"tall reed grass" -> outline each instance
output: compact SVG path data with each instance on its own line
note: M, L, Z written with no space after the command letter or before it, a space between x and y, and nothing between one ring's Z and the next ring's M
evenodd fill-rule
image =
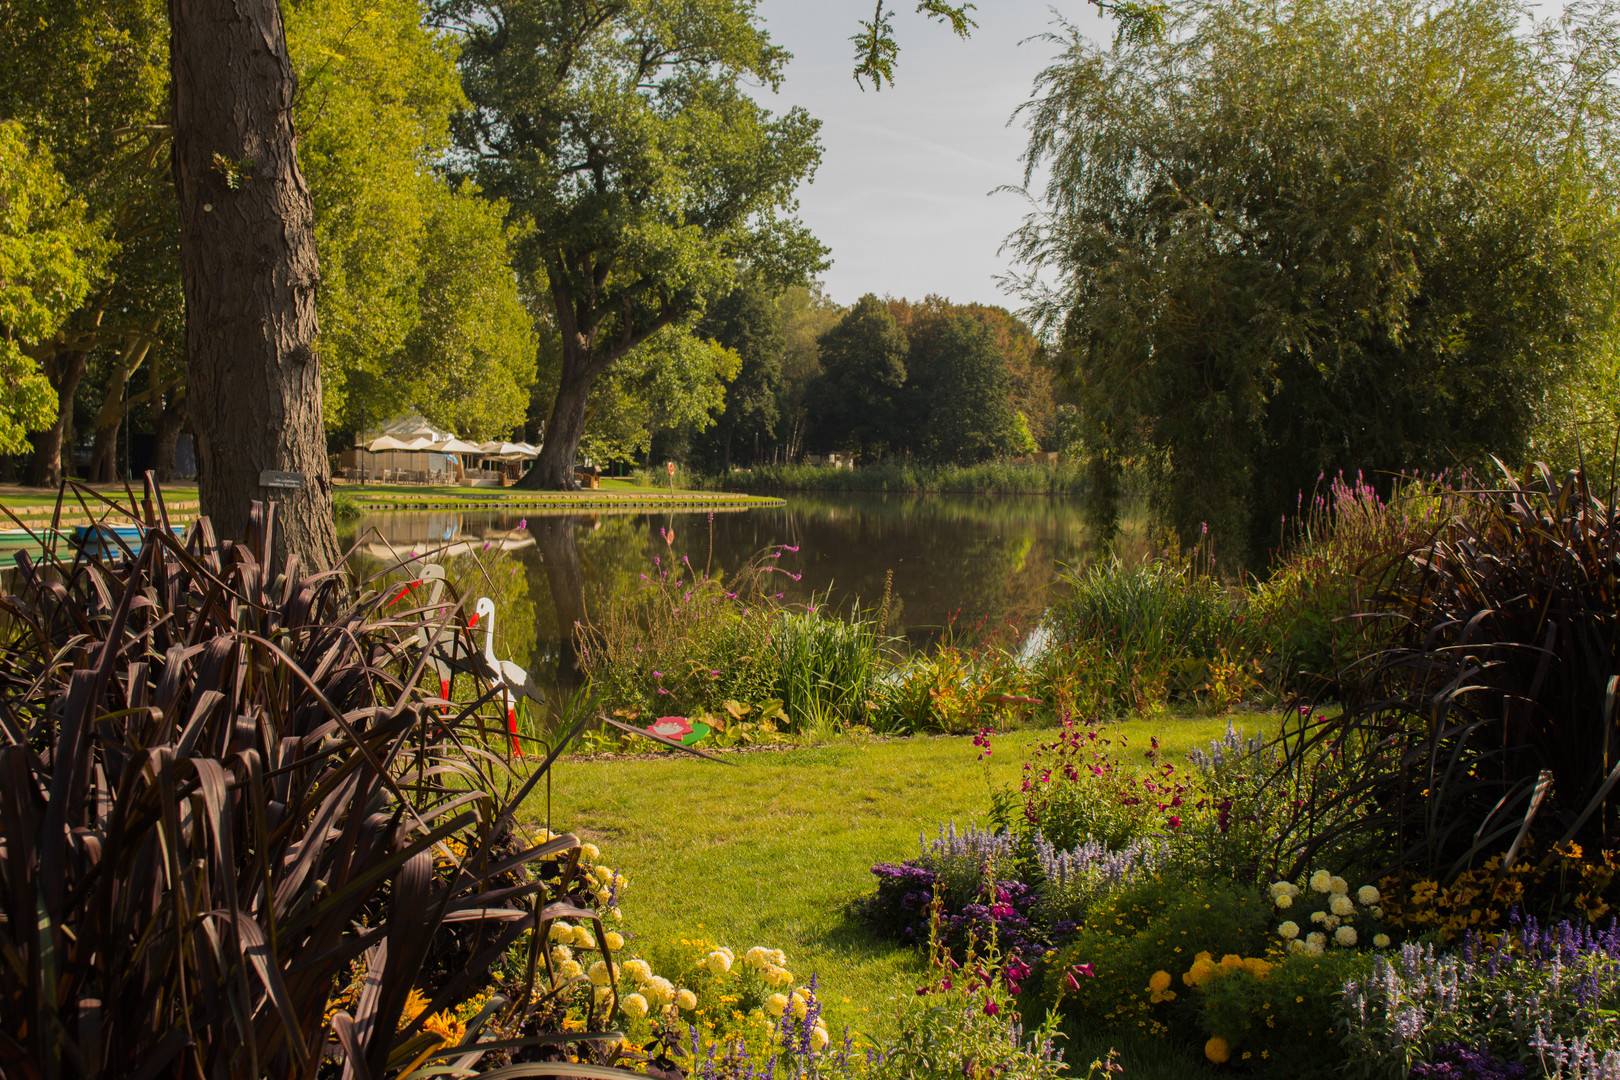
M1053 465L1007 462L995 462L973 465L929 465L899 461L888 461L853 469L838 469L801 465L771 465L736 471L726 476L704 480L703 484L729 490L921 493L1079 495L1086 489L1085 473L1081 465L1063 462Z

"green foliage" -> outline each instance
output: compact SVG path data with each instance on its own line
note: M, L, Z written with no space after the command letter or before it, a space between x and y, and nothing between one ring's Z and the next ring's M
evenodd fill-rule
M535 374L536 332L510 263L511 236L503 224L504 206L484 200L469 185L453 190L434 183L425 197L425 240L420 255L419 317L400 350L383 361L386 387L376 386L379 398L390 390L404 399L393 411L408 408L432 422L476 441L496 437L523 423Z
M1217 697L1243 696L1242 680L1253 650L1242 595L1219 582L1207 561L1196 554L1190 557L1171 557L1126 567L1116 557L1067 576L1064 591L1048 611L1058 662L1084 666L1111 708L1139 709L1170 700L1193 700L1215 692L1217 679L1234 684Z
M725 407L728 381L737 377L743 362L737 353L716 341L696 335L687 324L661 328L622 358L595 386L581 448L595 462L639 460L647 454L654 432L679 428L702 431L714 423L714 414Z
M1412 0L1317 0L1285 5L1202 0L1179 6L1164 35L1107 51L1070 25L1059 40L1066 53L1041 76L1030 117L1029 176L1048 168L1047 212L1033 216L1014 242L1022 259L1058 284L1044 292L1033 270L1027 284L1043 327L1061 334L1083 410L1106 446L1122 457L1145 453L1165 463L1161 510L1185 540L1207 522L1235 554L1258 555L1270 548L1276 524L1320 472L1428 470L1491 451L1520 458L1549 393L1608 344L1614 242L1613 122L1620 88L1604 76L1615 64L1614 8L1603 4L1570 9L1563 26L1520 33L1521 9L1505 0L1434 5Z
M84 202L71 195L49 152L32 144L20 122L0 120L0 385L0 452L17 453L26 447L25 433L48 426L56 414L56 393L26 350L49 341L84 301L114 249L100 224L88 216Z
M909 321L906 331L910 346L906 354L905 426L911 429L910 441L925 458L938 462L975 463L1006 455L1014 451L1014 417L1008 404L1007 369L987 326L965 310L941 310L942 304L923 311Z
M888 306L871 293L862 297L837 324L818 339L822 373L809 398L810 411L816 419L816 436L832 445L857 449L865 456L881 454L893 440L900 414L901 392L907 378L906 360L909 343Z
M725 389L724 408L718 412L709 438L707 458L724 469L730 462L735 442L738 453L754 458L753 450L760 444L771 445L778 432L783 392L782 361L784 342L781 313L775 299L755 276L744 279L727 296L711 306L699 328L700 334L737 353L742 365Z
M558 400L564 412L548 424L548 439L578 440L574 411L599 376L658 330L687 322L729 291L740 270L751 269L779 285L800 281L823 265L824 250L791 215L793 190L819 162L818 124L800 109L773 117L742 86L746 79L777 87L786 55L760 27L754 3L740 0L671 5L642 0L446 0L438 6L440 21L459 35L461 68L471 107L456 121L461 160L486 191L505 200L525 231L518 264L536 290L549 289L561 348Z
M1273 962L1263 978L1241 969L1210 980L1197 990L1199 1027L1209 1036L1225 1039L1232 1059L1282 1075L1297 1076L1329 1075L1346 1057L1341 1045L1340 1008L1346 981L1365 975L1375 961L1374 953L1335 949L1318 956L1286 955Z
M533 370L533 331L513 277L500 204L488 204L471 186L452 187L433 171L450 144L450 115L467 105L458 81L454 39L425 27L422 0L306 0L290 7L286 20L288 45L299 81L300 164L311 186L322 275L321 316L324 412L328 428L345 430L411 409L476 439L510 429L522 420Z
M1047 965L1047 997L1055 999L1069 973L1078 965L1090 965L1090 973L1077 976L1061 1007L1102 1027L1145 1031L1150 1035L1164 1035L1173 1002L1153 1002L1149 984L1155 972L1171 972L1173 993L1180 997L1187 989L1179 977L1191 967L1197 954L1253 956L1265 948L1269 908L1251 889L1211 880L1195 882L1175 876L1163 876L1119 890L1093 906L1083 926Z
M1389 645L1363 658L1344 686L1344 711L1330 722L1298 726L1289 736L1289 776L1300 811L1289 842L1303 861L1323 845L1349 843L1369 861L1403 860L1428 877L1448 881L1474 861L1518 846L1526 835L1593 844L1616 829L1620 807L1611 765L1615 703L1612 663L1620 614L1611 567L1620 555L1620 524L1612 492L1600 495L1581 471L1561 481L1544 472L1520 481L1508 473L1497 488L1455 494L1450 519L1432 540L1417 547L1367 609L1389 624Z
M824 733L852 724L864 724L884 642L873 622L856 614L841 620L813 603L799 612L782 603L773 580L780 551L770 548L728 578L700 573L684 559L667 567L659 556L640 584L615 593L599 605L591 626L581 631L581 664L604 707L634 714L704 716L716 727L728 725L727 714L739 719L754 706L770 701L787 710L783 721L794 729Z

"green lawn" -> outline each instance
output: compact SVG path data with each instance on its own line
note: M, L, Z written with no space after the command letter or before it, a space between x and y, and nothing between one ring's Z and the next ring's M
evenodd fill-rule
M444 485L345 484L336 489L364 507L370 505L401 508L417 504L443 505L452 504L474 508L497 508L504 504L527 507L542 505L566 507L592 503L652 503L672 500L670 488L638 484L630 479L604 478L598 490L586 489L570 493L503 488ZM779 499L728 493L702 492L676 488L672 498L678 504L737 505L779 504Z
M821 975L831 1025L882 1034L888 1026L886 999L920 969L916 952L873 937L862 924L844 914L849 902L869 891L871 864L914 857L920 831L932 837L941 822L985 825L991 789L1015 783L1026 747L1051 735L1034 730L995 736L992 757L985 763L967 736L862 742L844 741L816 747L732 755L733 766L685 757L561 761L556 769L551 827L575 832L601 846L604 859L632 882L621 903L627 926L648 942L701 938L742 951L755 944L784 949L796 976ZM1224 731L1225 719L1164 716L1113 725L1137 747L1156 734L1172 754L1206 744ZM1239 730L1252 731L1275 722L1267 716L1235 716ZM544 795L530 805L537 821L545 817Z

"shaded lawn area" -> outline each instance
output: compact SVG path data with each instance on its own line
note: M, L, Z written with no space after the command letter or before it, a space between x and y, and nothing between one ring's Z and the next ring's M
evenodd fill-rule
M819 974L830 1028L837 1033L846 1024L877 1037L889 1033L889 996L909 991L921 966L916 951L874 936L845 908L871 889L871 864L915 857L920 831L932 838L941 823L987 826L991 791L1017 782L1026 749L1053 736L1048 730L995 735L989 761L980 761L969 737L926 737L727 755L736 765L718 765L688 757L561 761L555 774L551 827L575 832L601 846L603 859L631 881L620 905L640 952L694 938L727 945L740 954L755 944L784 949L792 972L802 980ZM1177 757L1222 735L1225 718L1162 716L1110 725L1110 733L1128 736L1132 760L1153 734ZM1234 716L1233 721L1245 734L1274 726L1274 716ZM546 814L543 793L528 805L537 822Z

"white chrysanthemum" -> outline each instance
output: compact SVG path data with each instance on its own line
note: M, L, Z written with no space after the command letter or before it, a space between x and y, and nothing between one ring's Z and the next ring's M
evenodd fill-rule
M587 972L590 983L600 987L608 987L622 973L622 969L616 964L610 974L608 966L604 961L598 960L591 965Z
M794 981L793 975L784 968L771 963L761 974L764 981L773 986L780 988L788 986Z
M662 1007L674 1001L676 993L674 987L668 979L660 976L653 976L646 981L639 991L651 1002Z
M583 974L583 968L577 960L568 959L557 965L557 972L561 979L565 981L574 979Z
M769 964L768 951L761 946L754 946L745 953L744 960L751 968L762 969Z
M780 993L773 993L764 1001L764 1007L767 1014L773 1016L780 1016L789 1003L786 996Z
M785 967L787 964L787 958L784 952L778 949L768 951L767 958L770 963L780 967Z
M582 857L586 860L593 863L597 861L600 857L600 850L596 845L587 842L582 844L580 849Z
M1348 917L1354 914L1355 906L1349 896L1341 894L1334 894L1330 901L1330 909L1333 914L1340 917Z
M575 928L572 939L573 943L576 947L589 949L596 948L596 939L594 928L588 925L581 924Z
M566 946L560 945L552 947L550 954L554 964L560 964L573 958L572 951Z
M611 988L607 986L597 986L593 988L593 995L595 1002L599 1005L605 1002L611 995Z
M1316 870L1309 879L1309 885L1312 890L1319 893L1329 893L1331 886L1332 876L1327 870Z
M1285 921L1278 926L1278 934L1284 939L1290 941L1295 939L1299 936L1300 930L1299 926L1294 921Z
M803 1019L807 1016L808 1008L808 1003L802 996L795 994L790 998L793 1013L798 1019Z
M1369 914L1375 919L1383 920L1384 914L1382 907L1374 904L1369 910Z
M1306 952L1307 946L1306 940L1296 938L1288 942L1288 948L1291 953L1298 954L1302 954Z
M1381 897L1381 895L1376 887L1371 885L1364 885L1357 892L1356 898L1358 902L1365 906L1370 906L1378 903Z
M572 940L574 929L572 924L562 921L558 921L551 924L549 935L550 940L561 942L565 944Z
M1287 894L1283 894L1274 898L1274 904L1279 910L1291 908L1293 902L1293 898Z
M818 1024L815 1028L812 1029L811 1035L812 1049L818 1052L826 1047L830 1041L830 1037L826 1029Z
M1391 939L1387 934L1379 933L1374 936L1373 941L1373 945L1377 948L1381 949L1386 948L1390 945Z
M1306 942L1304 953L1309 956L1319 956L1323 955L1325 948L1324 944L1317 942Z
M1290 881L1283 881L1274 882L1270 887L1270 894L1274 900L1285 895L1291 899L1297 898L1301 893L1300 887Z
M1334 939L1337 944L1344 947L1352 947L1357 944L1358 936L1353 926L1340 926L1335 932Z
M716 950L709 953L705 962L707 967L711 974L717 977L730 972L733 962L733 957L726 951Z
M1313 923L1319 924L1325 921L1328 916L1328 913L1324 911L1316 911L1311 914L1310 918Z
M1313 944L1319 946L1325 945L1326 941L1326 937L1325 933L1313 931L1306 935L1307 944Z
M675 1004L681 1011L691 1011L697 1009L698 999L694 992L689 989L683 988L676 993Z
M1344 878L1337 876L1330 877L1329 888L1329 893L1336 895L1348 894L1349 889L1348 883Z
M638 1018L646 1016L649 1010L649 1001L639 993L632 993L620 999L621 1008L627 1015Z
M1342 921L1340 917L1336 915L1329 914L1322 921L1321 925L1328 931L1334 931L1340 926Z
M614 876L614 871L610 868L604 865L596 865L591 869L590 874L597 881L605 885L613 880Z
M644 959L632 959L623 964L623 974L637 983L645 983L653 977L651 967Z
M619 907L616 906L611 908L609 913L612 919L617 920L622 920L622 914Z

